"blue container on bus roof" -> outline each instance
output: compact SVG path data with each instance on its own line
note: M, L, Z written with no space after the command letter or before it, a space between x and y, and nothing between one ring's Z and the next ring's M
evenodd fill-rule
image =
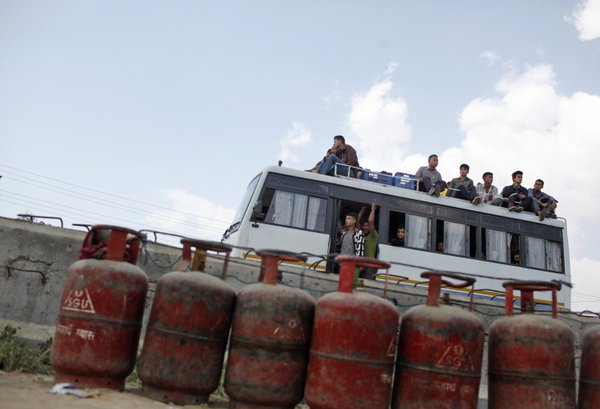
M388 185L393 185L393 177L391 174L387 174L378 172L371 171L368 169L364 169L362 173L362 179L365 180L371 181Z
M393 185L396 186L413 190L416 190L416 175L400 172L396 172L393 178Z

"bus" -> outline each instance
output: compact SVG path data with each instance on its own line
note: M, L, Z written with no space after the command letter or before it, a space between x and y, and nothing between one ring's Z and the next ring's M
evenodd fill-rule
M516 280L555 281L563 284L558 294L558 304L561 309L570 309L571 298L569 253L566 220L562 218L540 220L534 214L509 212L505 207L486 205L473 205L468 201L444 196L434 197L415 189L416 181L412 175L397 173L393 175L360 170L354 175L346 169L336 169L334 176L325 175L273 165L266 168L251 180L232 223L223 235L222 241L235 246L238 256L257 257L241 249L281 249L310 255L307 264L318 271L333 273L335 268L334 257L325 257L336 253L336 243L347 213L356 212L376 201L375 223L379 238L378 258L392 264L388 272L378 274L377 279L393 280L397 285L424 286L421 272L431 270L455 272L476 278L475 290L461 290L473 292L475 297L501 301L504 294L503 281ZM398 227L405 228L404 246L392 246ZM537 292L535 301L543 305L551 301L551 293Z

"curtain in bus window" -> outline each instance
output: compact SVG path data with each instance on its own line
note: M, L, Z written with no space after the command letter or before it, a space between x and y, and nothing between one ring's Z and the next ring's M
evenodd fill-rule
M466 226L462 224L450 222L444 222L444 251L449 254L460 255L466 255L466 250L468 246L467 239L467 233Z
M543 239L530 237L526 237L525 246L526 244L526 264L528 267L541 268L545 268L545 245Z
M292 221L292 226L295 227L304 228L306 219L306 211L308 200L308 196L299 194L294 194L294 199Z
M430 249L429 232L429 218L406 214L406 246L409 247L421 249Z
M276 191L267 213L267 220L280 225L291 225L294 198L292 193L285 192L281 191Z
M496 261L506 263L509 261L508 257L509 253L508 251L511 235L511 234L504 232L487 229L486 232L486 259L492 261Z
M326 200L320 198L310 197L308 205L307 222L307 229L311 230L320 231L324 231L325 227L325 222Z
M548 270L552 271L561 272L562 270L562 266L561 247L559 242L546 241L546 258L547 262L546 265Z

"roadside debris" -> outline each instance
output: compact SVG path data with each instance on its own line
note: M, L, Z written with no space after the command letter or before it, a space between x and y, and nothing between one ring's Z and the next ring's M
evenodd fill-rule
M76 396L80 398L88 398L92 397L97 394L82 389L78 389L75 385L68 383L56 383L49 392L56 394L71 395Z

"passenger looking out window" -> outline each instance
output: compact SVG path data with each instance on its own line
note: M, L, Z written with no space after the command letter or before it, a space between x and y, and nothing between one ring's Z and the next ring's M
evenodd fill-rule
M399 226L396 230L396 237L390 241L391 246L404 247L405 241L405 230L404 226Z

